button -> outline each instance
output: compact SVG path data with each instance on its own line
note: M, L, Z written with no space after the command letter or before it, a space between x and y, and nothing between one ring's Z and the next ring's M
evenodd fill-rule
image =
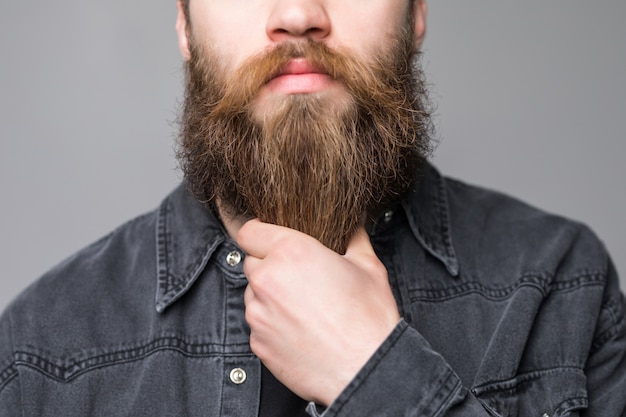
M232 251L227 255L226 260L227 264L233 267L240 263L242 258L242 256L240 252L236 251Z
M383 218L384 223L389 223L392 219L394 214L392 210L388 210L384 213Z
M247 376L245 371L243 369L239 368L235 368L231 370L230 375L230 381L237 385L243 384L246 380Z

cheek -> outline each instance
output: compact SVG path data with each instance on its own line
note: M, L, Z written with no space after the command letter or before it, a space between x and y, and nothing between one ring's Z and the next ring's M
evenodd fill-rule
M265 30L263 14L249 6L245 13L242 13L242 6L237 4L238 0L206 0L191 3L191 9L194 37L194 41L209 47L220 57L223 66L234 69L248 57L263 50L267 45L265 38Z
M216 38L212 32L197 26L193 26L190 40L194 46L194 49L201 53L203 58L210 61L213 66L223 76L231 72L237 61L236 56L233 54L234 50L227 45L224 45L224 42Z
M409 26L409 2L393 1L386 2L367 2L373 5L356 7L351 11L338 11L334 16L338 16L333 25L336 42L352 50L358 55L365 56L379 53L387 49L391 40L398 37L404 27Z

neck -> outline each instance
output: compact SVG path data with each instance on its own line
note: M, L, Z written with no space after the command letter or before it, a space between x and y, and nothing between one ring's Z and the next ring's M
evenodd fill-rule
M216 206L219 217L220 218L227 233L232 240L236 242L237 234L245 222L251 220L241 216L232 216L229 212L219 200L216 201Z

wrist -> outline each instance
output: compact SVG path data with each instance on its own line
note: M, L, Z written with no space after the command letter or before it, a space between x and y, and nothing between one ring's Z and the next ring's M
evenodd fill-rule
M326 407L330 406L341 394L361 371L390 336L402 321L399 315L388 331L379 333L382 337L373 338L369 344L365 340L361 340L357 348L352 344L347 346L338 357L344 358L336 366L331 375L333 375L319 386L324 388L320 393L319 398L312 399L315 403L321 406Z

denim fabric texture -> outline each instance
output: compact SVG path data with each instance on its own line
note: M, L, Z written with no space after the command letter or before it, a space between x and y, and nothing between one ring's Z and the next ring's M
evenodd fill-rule
M403 319L334 403L327 408L309 404L309 415L327 417L508 416L541 417L579 416L626 417L626 344L625 303L615 271L602 244L585 226L538 210L503 195L445 178L429 165L411 193L385 211L369 231L373 246L384 264ZM244 254L226 234L218 219L187 192L184 183L162 202L159 208L130 222L55 267L11 303L0 319L0 416L41 417L108 416L253 417L258 415L261 366L248 344L249 330L244 318L243 293L247 282L242 270Z

